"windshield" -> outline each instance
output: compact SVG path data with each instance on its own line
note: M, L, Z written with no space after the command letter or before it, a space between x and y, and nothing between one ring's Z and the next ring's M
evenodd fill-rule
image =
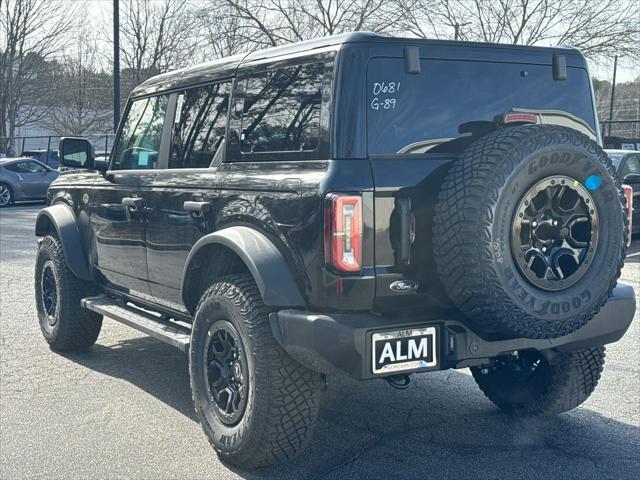
M493 121L495 117L516 109L528 109L538 112L554 112L555 117L562 116L580 123L589 131L596 131L590 84L586 69L568 67L567 81L554 80L551 65L541 65L471 61L422 59L420 74L407 74L403 58L374 58L369 62L367 76L367 118L369 154L422 153L436 146L460 137L459 126L468 122Z

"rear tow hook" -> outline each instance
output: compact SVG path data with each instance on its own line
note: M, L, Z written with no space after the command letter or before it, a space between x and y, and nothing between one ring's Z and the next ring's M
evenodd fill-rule
M396 389L403 390L409 387L410 381L410 376L405 374L395 375L384 378L389 384L391 386Z

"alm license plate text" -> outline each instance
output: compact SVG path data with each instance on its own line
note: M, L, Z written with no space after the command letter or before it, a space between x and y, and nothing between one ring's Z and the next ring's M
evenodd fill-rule
M436 338L437 332L435 327L428 327L424 328L414 328L372 334L373 373L376 374L408 371L437 365L436 350Z

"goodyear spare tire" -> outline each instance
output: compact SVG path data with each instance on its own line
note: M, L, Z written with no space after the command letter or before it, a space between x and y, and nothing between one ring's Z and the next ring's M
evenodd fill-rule
M610 294L620 274L626 250L624 196L608 156L597 144L579 132L566 127L547 125L527 125L496 130L472 143L448 171L437 200L433 230L434 254L439 276L451 300L467 317L479 334L494 337L554 338L568 334L580 328L595 316Z

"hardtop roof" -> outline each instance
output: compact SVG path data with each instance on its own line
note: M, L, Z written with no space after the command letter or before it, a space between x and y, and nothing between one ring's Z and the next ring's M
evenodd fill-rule
M131 96L137 97L172 89L206 83L212 80L226 76L232 77L241 65L252 62L271 58L276 59L280 57L333 46L338 47L345 44L362 43L368 43L373 45L392 44L413 45L424 46L429 45L443 47L469 47L506 50L520 50L530 52L559 53L568 55L573 54L581 55L578 49L566 46L546 47L447 40L439 40L408 37L392 37L369 32L351 32L269 48L253 52L226 57L176 70L155 76L147 80L134 89Z

